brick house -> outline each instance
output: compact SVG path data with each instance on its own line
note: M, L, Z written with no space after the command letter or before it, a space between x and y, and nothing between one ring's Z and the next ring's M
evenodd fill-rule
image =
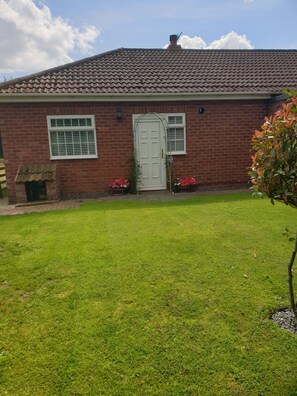
M192 50L182 49L177 44L177 36L170 36L171 43L167 49L119 49L59 67L0 84L0 131L7 177L8 193L10 203L26 201L31 192L29 183L41 183L48 199L94 196L106 193L110 179L122 176L129 177L131 170L131 160L135 155L142 169L140 190L160 190L168 188L165 160L167 156L173 157L173 176L191 175L196 177L201 188L237 185L245 185L248 180L247 169L250 164L250 143L252 134L261 124L265 115L269 115L283 100L282 90L297 88L297 50Z

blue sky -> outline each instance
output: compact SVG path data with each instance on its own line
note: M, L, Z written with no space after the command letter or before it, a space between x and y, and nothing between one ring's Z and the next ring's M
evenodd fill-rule
M297 0L256 0L252 1L236 0L164 0L136 1L132 0L110 1L84 0L88 7L82 7L83 1L61 0L48 0L47 2L54 12L69 18L76 24L82 26L85 22L95 25L103 31L96 47L104 51L122 46L127 47L160 47L164 45L169 34L182 32L190 36L201 36L206 42L210 42L231 31L235 31L239 34L245 34L257 48L297 48L296 22L297 14Z
M181 40L182 45L191 48L216 48L297 49L296 21L297 13L297 0L152 0L148 1L124 0L120 1L116 0L103 1L99 0L0 0L0 48L1 52L0 65L0 80L30 73L121 47L132 48L162 48L168 41L169 35L182 33Z

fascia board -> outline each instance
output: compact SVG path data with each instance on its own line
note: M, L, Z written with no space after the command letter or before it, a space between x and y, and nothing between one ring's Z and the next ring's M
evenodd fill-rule
M114 94L116 95L108 94L41 94L0 94L0 103L4 103L47 102L119 102L117 101L126 102L133 102L180 101L218 100L253 100L257 99L259 100L270 99L273 95L277 95L278 93L265 92L245 93L238 93L229 92L225 93L208 93L186 94L128 94Z

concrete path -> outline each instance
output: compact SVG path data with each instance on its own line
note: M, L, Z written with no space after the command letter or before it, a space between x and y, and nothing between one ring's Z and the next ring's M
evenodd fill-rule
M45 203L22 206L9 205L7 198L0 198L0 215L13 215L34 212L43 212L51 210L74 209L80 207L82 203L88 202L101 201L121 200L126 201L152 202L165 201L171 201L175 200L186 199L197 196L220 194L226 194L251 191L247 189L235 189L231 190L214 190L191 192L170 193L169 191L161 191L143 192L136 195L118 195L102 197L97 199L87 199L67 200L54 203Z

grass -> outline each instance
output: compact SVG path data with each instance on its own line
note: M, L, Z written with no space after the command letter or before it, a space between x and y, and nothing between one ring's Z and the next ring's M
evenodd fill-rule
M0 395L206 395L290 396L297 395L297 336L281 330L268 318L272 310L288 305L286 267L293 245L284 234L286 226L292 235L296 227L296 211L277 203L275 208L267 200L253 199L249 193L194 198L184 201L148 203L118 201L90 203L77 210L29 214L0 218Z

